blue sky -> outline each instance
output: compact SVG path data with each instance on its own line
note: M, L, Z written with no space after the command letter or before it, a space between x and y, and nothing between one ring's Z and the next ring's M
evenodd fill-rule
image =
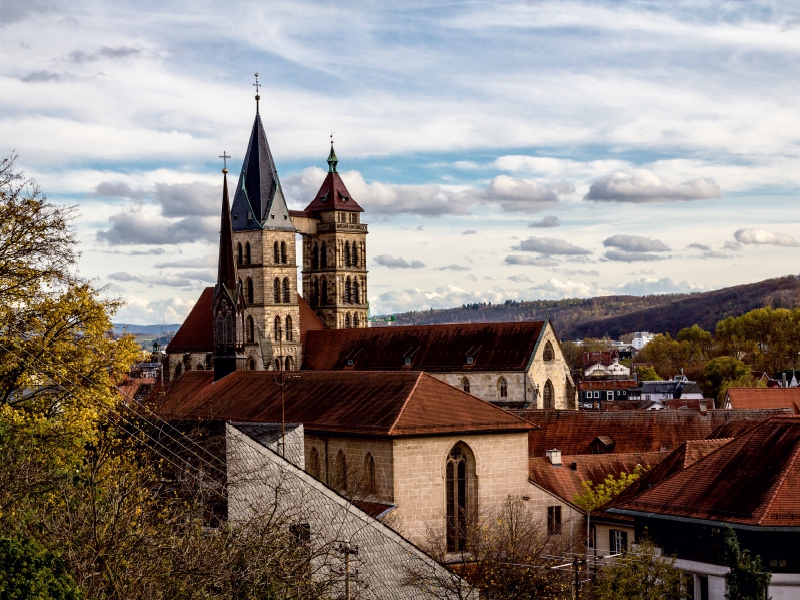
M128 301L118 319L136 323L179 322L214 277L222 150L232 155L231 171L239 170L254 115L253 72L260 72L262 116L288 200L295 209L305 207L322 181L331 130L346 184L367 213L371 306L375 313L514 299L701 291L797 272L800 109L800 4L785 2L404 2L390 8L379 2L74 2L0 0L0 154L20 153L18 164L58 201L80 206L81 274Z

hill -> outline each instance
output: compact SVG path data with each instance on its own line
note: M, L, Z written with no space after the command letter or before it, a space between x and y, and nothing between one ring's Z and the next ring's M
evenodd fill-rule
M113 323L114 333L119 334L126 332L130 334L148 334L152 335L177 331L181 325L180 323L174 324L140 325L121 323Z
M553 301L507 301L503 304L474 304L448 309L435 309L397 314L397 325L541 320L549 316L562 339L609 336L616 337L622 334L635 331L669 332L674 335L682 328L697 324L712 331L718 321L728 316L738 316L752 309L766 306L791 308L800 307L800 276L787 276L755 283L736 286L709 292L689 294L670 294L643 296L606 296L583 299L569 299Z

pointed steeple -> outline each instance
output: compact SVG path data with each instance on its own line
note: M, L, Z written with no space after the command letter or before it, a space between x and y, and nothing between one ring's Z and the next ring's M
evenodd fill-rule
M327 162L329 166L329 173L336 173L337 171L338 158L336 156L334 149L334 145L333 140L331 135L331 148Z
M338 160L333 147L333 140L331 140L331 148L327 162L329 166L329 170L323 183L312 202L304 210L308 212L322 212L334 210L340 211L363 212L363 208L352 198L337 170Z
M237 283L236 272L236 267L233 249L233 234L227 182L227 169L223 169L224 176L219 253L217 286L224 286L232 296L234 295Z

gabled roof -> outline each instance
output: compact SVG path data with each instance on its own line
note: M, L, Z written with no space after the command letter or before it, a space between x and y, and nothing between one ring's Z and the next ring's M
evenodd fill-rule
M529 423L460 390L446 384L425 373L347 372L291 372L284 388L285 421L303 424L306 431L382 436L413 436L476 432L527 431L531 428ZM279 374L273 371L237 371L213 383L212 371L189 371L174 381L161 398L154 398L156 412L166 420L218 420L248 422L281 422L281 397L277 379Z
M599 390L627 390L633 388L638 388L638 383L633 380L588 380L584 379L577 383L580 391Z
M262 228L273 229L294 230L288 211L275 165L259 114L256 114L237 186L235 191L232 211L233 221L233 229L237 231ZM248 223L248 211L255 218Z
M530 363L545 322L520 322L386 327L315 331L309 331L304 370L336 370L346 368L348 359L353 361L352 370L422 370L432 372L461 371L524 371ZM473 356L473 364L467 364L467 356ZM405 358L410 358L410 365L405 365Z
M338 158L336 156L333 147L333 141L331 141L331 150L327 161L329 165L329 171L321 187L312 201L306 208L304 212L311 213L315 213L333 210L357 212L363 212L363 210L352 198L350 194L337 171Z
M325 327L314 312L300 295L298 293L299 316L300 340L301 346L305 348L306 344L307 335L310 330L324 330Z
M213 353L214 347L212 302L213 303L214 287L207 287L203 291L194 306L173 338L166 347L169 354L189 352L194 353Z
M793 417L778 417L762 423L701 459L688 468L676 473L634 498L611 509L658 515L670 518L689 518L754 526L779 527L800 527L800 419Z
M800 388L728 388L725 408L738 409L752 409L785 408L791 409L796 414L800 414Z
M727 422L746 421L752 424L785 413L781 410L708 411L704 414L700 412L681 410L639 411L586 411L518 410L513 412L541 428L529 433L529 451L531 456L543 456L546 450L556 448L568 455L588 454L592 452L591 444L599 436L607 436L615 441L614 453L650 452L664 450L672 451L688 440L705 439L716 429Z

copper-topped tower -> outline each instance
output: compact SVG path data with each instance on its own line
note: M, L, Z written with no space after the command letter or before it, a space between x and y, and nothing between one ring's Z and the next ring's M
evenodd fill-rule
M303 241L303 296L326 327L334 329L358 327L367 327L367 288L366 243L367 225L361 223L360 214L364 211L351 196L337 171L338 160L331 141L331 149L327 161L329 168L324 182L314 198L303 212L317 220L316 231L313 235L305 235Z

